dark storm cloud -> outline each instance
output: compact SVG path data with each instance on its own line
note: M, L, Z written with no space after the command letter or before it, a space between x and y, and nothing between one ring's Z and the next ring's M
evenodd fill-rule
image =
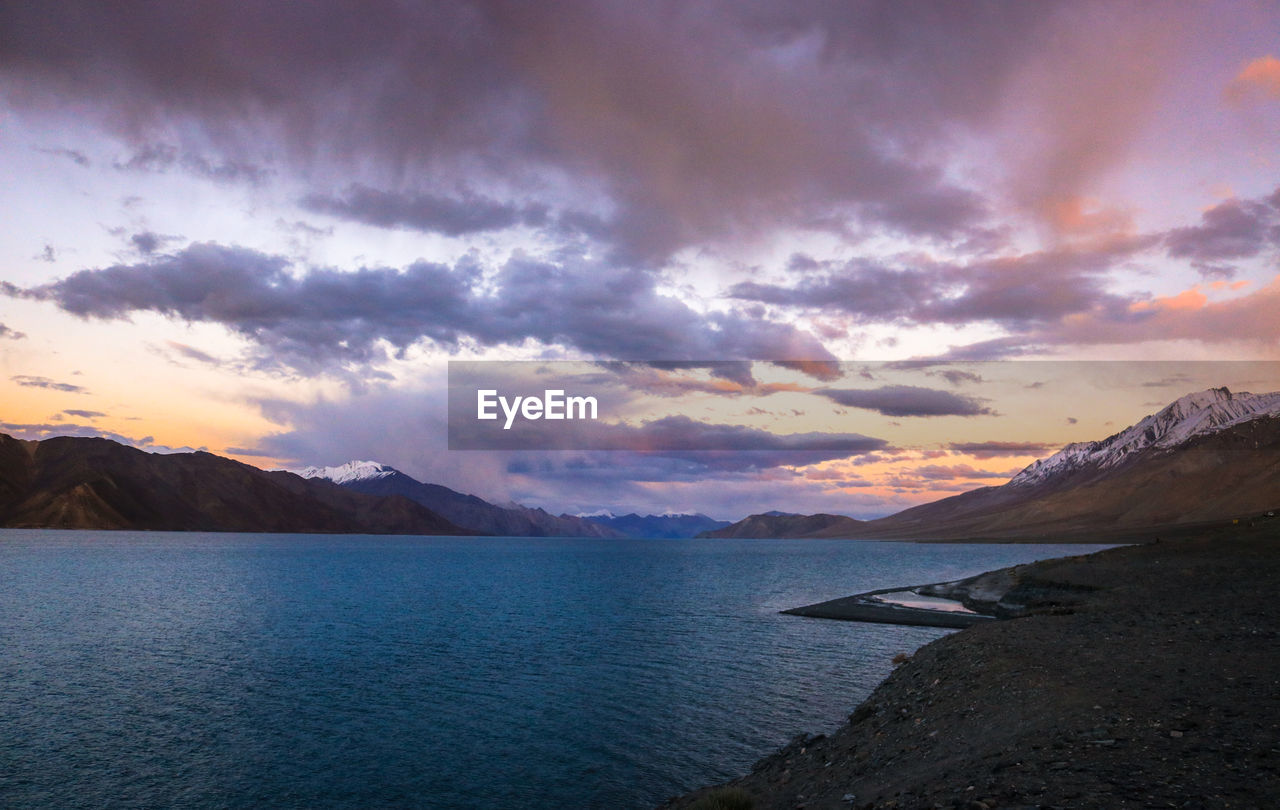
M875 411L885 416L898 417L965 416L994 415L994 411L975 398L956 394L946 391L906 385L891 385L873 389L818 389L813 392L844 406Z
M275 360L302 369L320 369L331 363L366 363L385 358L380 339L401 350L423 338L450 345L456 343L466 314L474 272L468 267L452 268L420 261L402 270L366 267L350 273L316 268L300 277L290 275L286 259L243 249L199 242L174 255L160 256L143 263L80 271L61 280L23 292L24 297L55 301L62 309L82 317L122 319L134 312L151 311L193 322L219 323L262 346Z
M1198 262L1210 263L1256 256L1268 246L1280 243L1280 216L1274 206L1262 201L1242 200L1227 200L1204 212L1198 225L1176 228L1167 233L1165 240L1169 255L1175 258L1188 258Z
M342 272L320 267L296 273L285 258L240 248L198 242L172 255L156 255L141 263L80 271L55 282L25 290L5 282L0 291L12 296L53 301L65 311L83 317L122 319L135 312L154 312L192 322L219 323L260 346L268 360L305 371L358 367L387 359L385 344L398 353L423 339L450 348L466 338L487 346L531 340L567 345L598 356L626 359L734 358L831 360L831 355L812 337L788 325L721 313L699 314L677 299L657 293L653 275L638 270L603 268L590 262L568 259L558 264L516 256L501 267L480 291L481 269L465 258L452 267L420 261L402 269L381 267Z
M788 2L675 4L474 2L409 4L380 0L355 5L337 0L302 4L134 3L126 14L109 4L52 0L0 8L0 92L22 109L73 111L132 141L138 151L120 164L152 171L176 167L221 180L260 180L259 157L276 153L301 171L368 165L432 194L478 172L511 188L538 189L548 177L576 177L568 196L604 194L614 212L608 234L630 258L660 257L681 246L779 224L840 228L852 220L926 237L964 237L986 216L983 201L932 164L939 132L981 124L999 113L1010 81L1050 42L1079 35L1075 7L1048 3L1001 5ZM191 143L155 144L146 133L184 132Z
M548 221L548 208L542 204L520 205L505 203L473 194L452 198L429 194L411 195L386 192L360 185L349 187L341 196L312 194L302 198L301 204L309 210L365 224L388 228L405 228L454 236L509 228L517 225L540 226Z
M826 361L833 358L813 337L786 324L727 313L698 314L678 299L657 293L653 275L637 269L602 267L596 263L571 260L555 263L518 256L507 262L495 276L496 294L479 299L473 332L487 343L509 342L532 338L548 344L567 343L595 355L625 359L669 359L742 358L772 360L807 358Z
M1040 456L1054 449L1053 445L1031 442L985 441L983 442L965 442L949 443L948 448L955 452L983 460L998 457Z
M939 277L922 272L907 270L900 271L861 261L854 261L837 271L821 276L805 276L796 287L746 282L735 284L729 291L730 297L775 305L808 308L831 308L867 320L890 320L911 315L922 303L938 296L945 281Z
M40 388L72 393L87 393L87 388L69 383L58 382L45 377L39 376L18 375L9 378L19 386Z
M920 264L914 267L894 267L857 260L840 265L824 263L825 274L808 271L794 286L745 282L730 287L729 297L777 306L828 311L850 316L860 323L951 323L993 322L1018 331L1038 323L1050 323L1072 314L1103 309L1124 310L1130 301L1107 291L1107 272L1120 261L1155 244L1157 237L1134 237L1095 251L1058 250L981 260L966 264Z

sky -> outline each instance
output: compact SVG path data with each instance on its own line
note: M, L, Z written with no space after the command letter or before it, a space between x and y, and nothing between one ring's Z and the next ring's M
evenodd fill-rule
M768 509L874 516L1006 478L1066 442L1103 438L1187 392L1215 384L1274 391L1280 384L1261 362L1280 357L1280 7L1273 3L678 2L141 2L129 5L53 1L0 6L0 432L23 438L101 435L158 453L202 448L266 468L383 460L416 477L487 497L563 511L699 511L729 519ZM449 361L597 363L597 383L618 396L609 449L448 450ZM661 431L680 447L642 444Z

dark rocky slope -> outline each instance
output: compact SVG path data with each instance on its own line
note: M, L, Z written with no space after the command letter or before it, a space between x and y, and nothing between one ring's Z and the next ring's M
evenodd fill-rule
M1029 617L981 624L926 645L900 667L831 736L797 740L733 783L750 795L756 810L788 808L1027 808L1272 807L1280 796L1280 613L1274 593L1280 578L1280 519L1261 519L1203 533L1200 537L1128 547L1025 567L1017 578L1058 597L1035 600ZM673 800L668 807L688 807L708 790Z
M327 481L308 481L288 473L271 473L209 453L150 454L106 439L61 437L39 441L21 441L0 433L0 526L31 528L435 534L469 534L430 510L403 498L381 498L350 492Z

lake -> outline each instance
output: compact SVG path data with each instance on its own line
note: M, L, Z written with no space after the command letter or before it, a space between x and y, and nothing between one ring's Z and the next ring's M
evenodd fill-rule
M414 537L0 530L0 805L8 807L200 807L643 808L695 787L735 776L798 733L832 731L892 668L892 659L950 631L779 616L778 610L872 589L951 579L1011 564L1093 550L1098 546L960 545L811 540L632 540Z

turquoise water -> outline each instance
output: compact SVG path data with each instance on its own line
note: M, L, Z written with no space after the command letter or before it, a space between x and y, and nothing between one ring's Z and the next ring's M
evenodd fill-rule
M0 535L0 801L4 807L207 807L640 808L700 785L734 776L799 732L830 731L891 669L891 658L947 633L938 629L832 622L777 615L778 610L870 589L950 579L1000 566L1086 550L1092 547L743 540L581 540L39 531L4 530Z

